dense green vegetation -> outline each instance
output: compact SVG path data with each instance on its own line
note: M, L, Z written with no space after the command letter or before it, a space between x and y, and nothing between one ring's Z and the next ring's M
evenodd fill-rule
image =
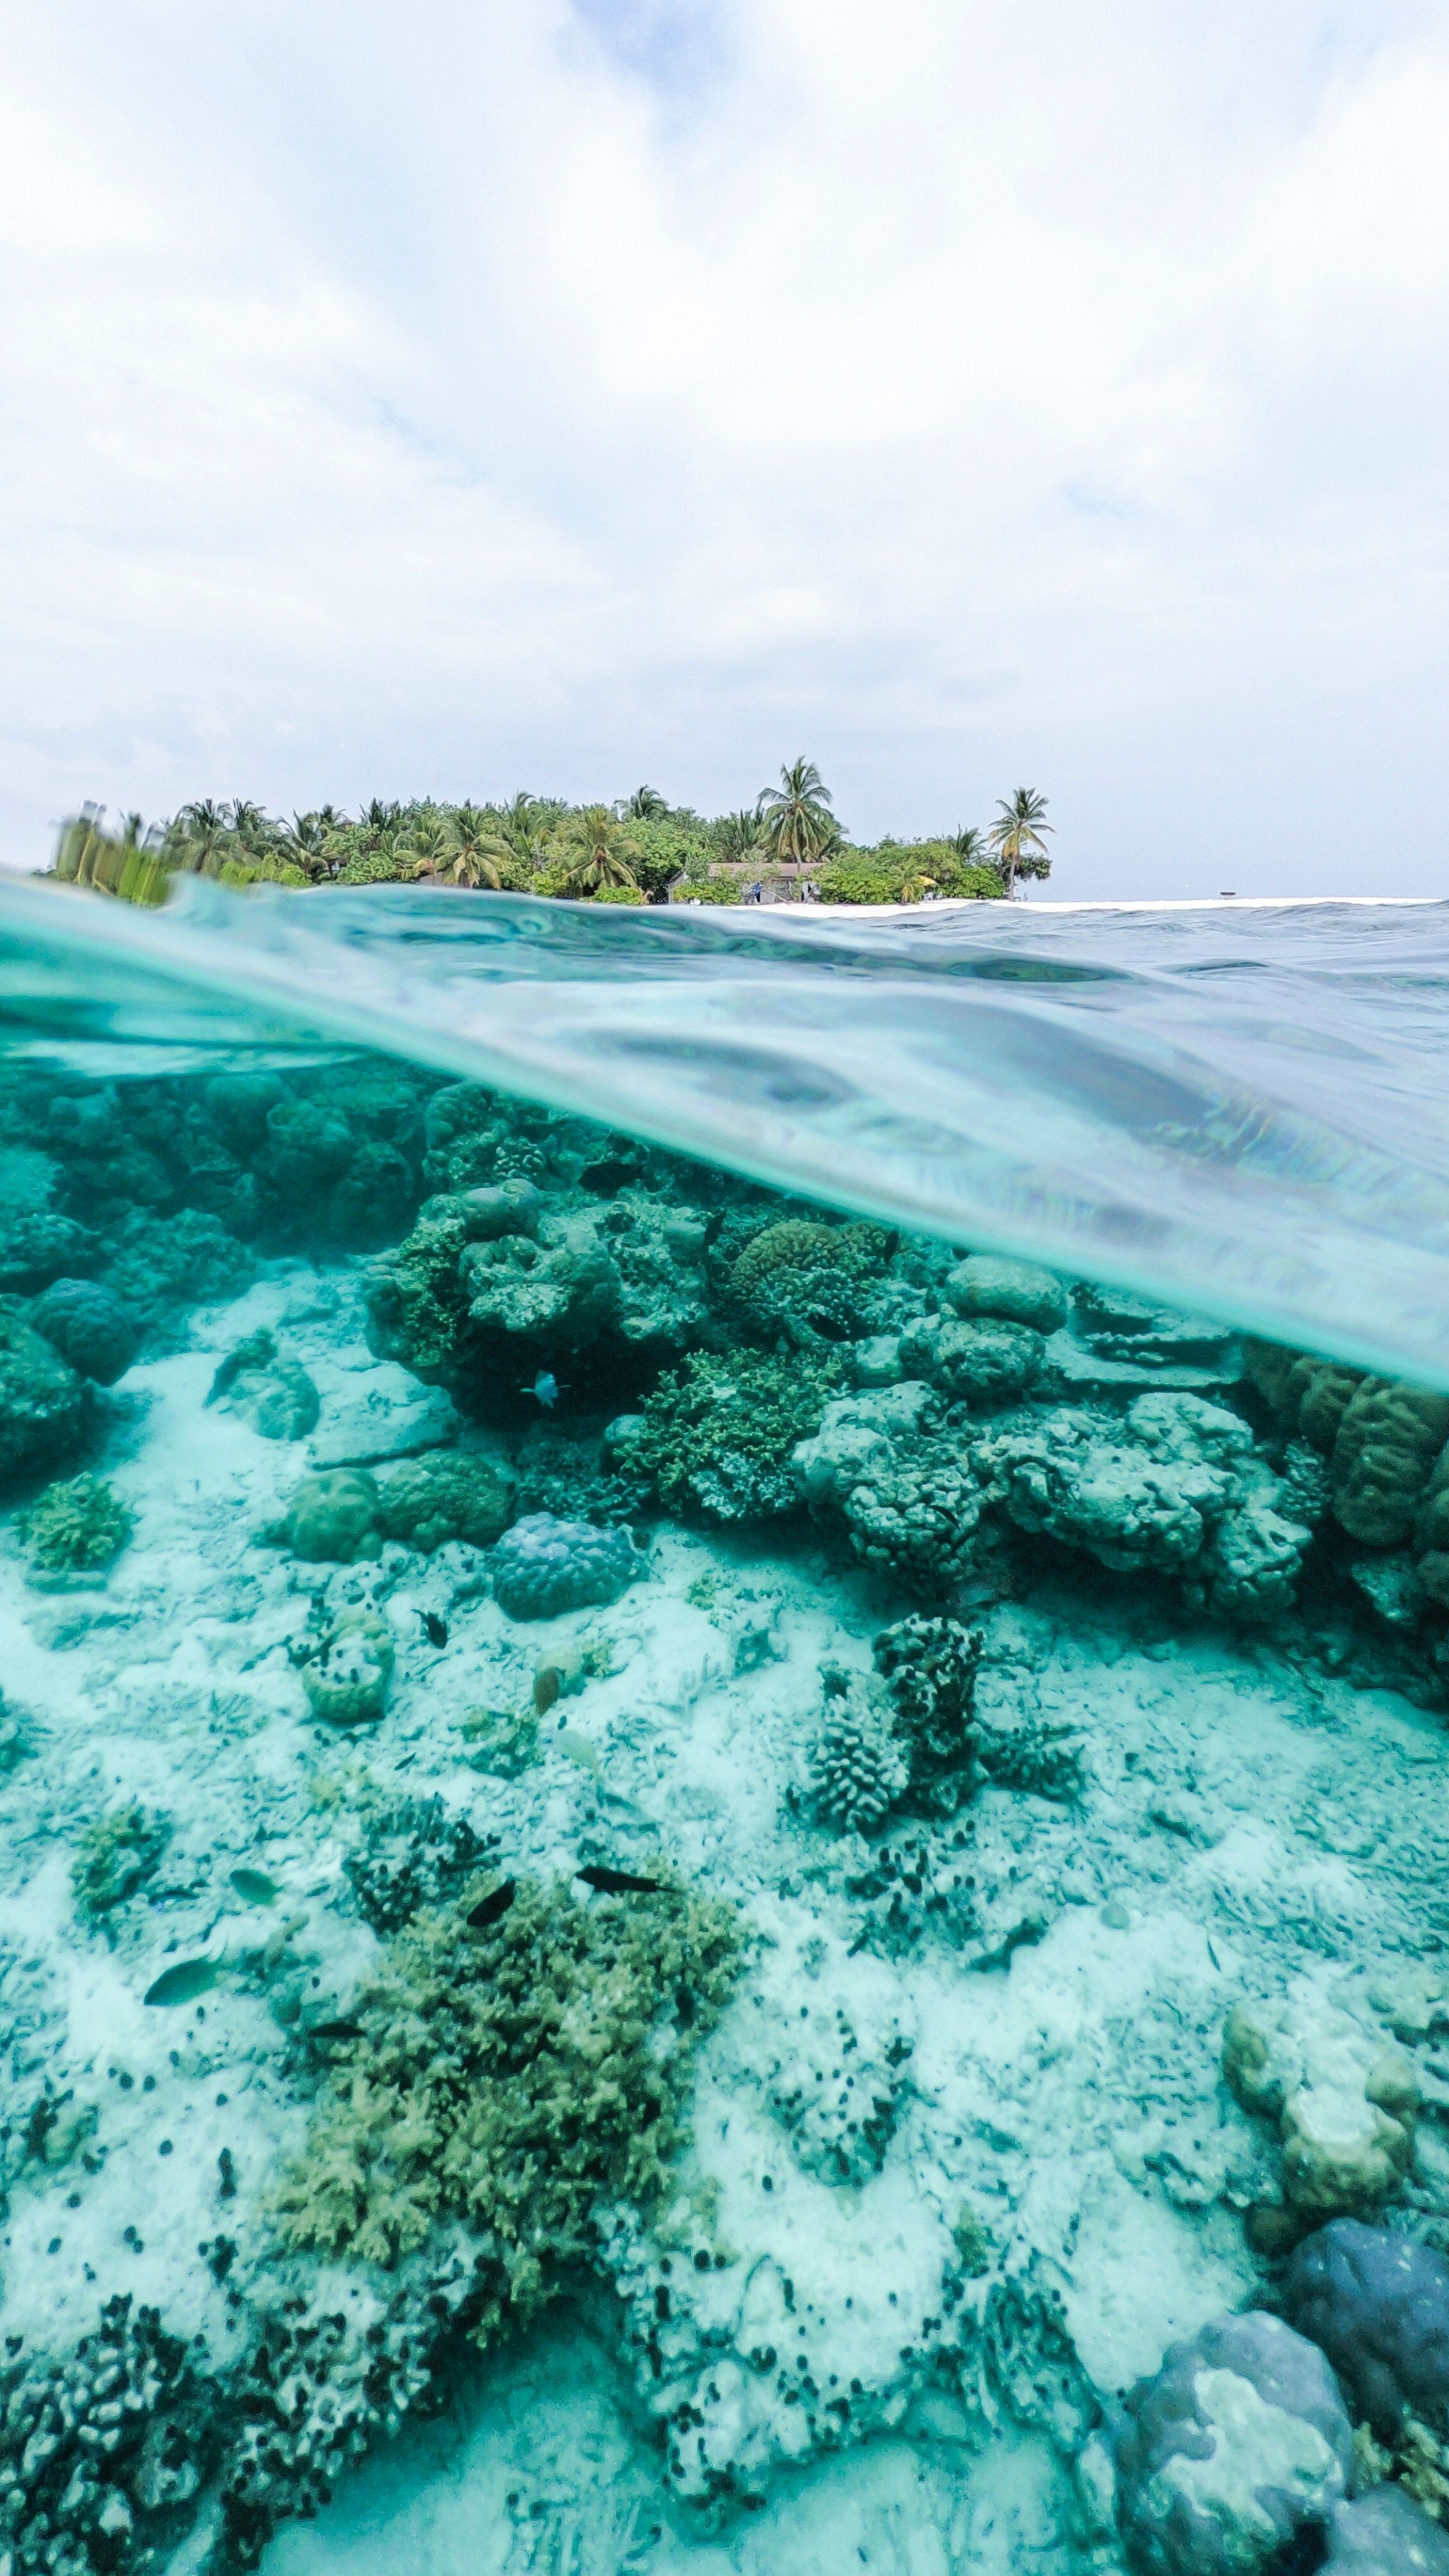
M909 842L852 843L815 764L800 758L781 770L779 786L761 791L754 805L709 819L645 785L612 804L577 805L524 793L499 803L372 800L354 817L328 805L283 822L244 798L222 805L203 798L149 829L135 812L112 831L93 807L62 826L52 874L144 905L163 902L174 877L191 872L238 888L266 882L297 888L422 883L626 904L673 901L732 904L749 898L757 884L774 893L840 903L912 903L936 897L1001 899L1023 878L1048 876L1046 798L1028 788L1001 802L993 825Z

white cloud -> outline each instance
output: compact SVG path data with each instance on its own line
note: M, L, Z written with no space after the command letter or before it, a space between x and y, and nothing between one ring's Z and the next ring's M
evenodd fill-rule
M1444 415L1449 374L1449 45L1440 11L1406 0L1183 12L1159 0L991 8L982 0L734 0L480 0L306 0L65 0L5 34L0 224L8 398L1 423L7 858L38 853L50 819L87 793L163 811L190 793L252 792L276 807L385 792L621 791L645 775L692 802L735 805L800 748L820 759L858 833L955 825L1026 777L1052 794L1062 892L1439 888L1445 852L1435 790L1446 668Z

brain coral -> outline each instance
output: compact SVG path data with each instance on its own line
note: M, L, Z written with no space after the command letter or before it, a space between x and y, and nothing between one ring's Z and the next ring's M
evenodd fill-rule
M1409 1537L1435 1461L1449 1434L1449 1398L1370 1376L1355 1389L1344 1410L1332 1451L1333 1510L1348 1534L1374 1546L1395 1546Z
M640 1571L643 1561L626 1529L603 1529L585 1522L560 1520L541 1512L518 1520L492 1551L494 1597L509 1616L521 1620L550 1617L616 1600Z
M382 1716L396 1654L389 1622L372 1612L360 1609L343 1614L300 1668L303 1686L314 1715L331 1724L348 1727L368 1722Z
M1143 2576L1261 2576L1283 2565L1285 2548L1299 2532L1321 2521L1351 2491L1354 2469L1353 2430L1324 2354L1276 2317L1252 2311L1213 2321L1189 2341L1170 2346L1157 2374L1129 2392L1117 2457L1119 2519L1130 2565Z
M379 1517L384 1534L427 1553L454 1539L477 1548L488 1548L506 1529L513 1512L512 1489L506 1477L485 1458L439 1450L396 1468L382 1487Z
M302 1561L350 1564L379 1554L381 1497L377 1481L364 1469L338 1468L306 1477L297 1489L279 1533L283 1541Z

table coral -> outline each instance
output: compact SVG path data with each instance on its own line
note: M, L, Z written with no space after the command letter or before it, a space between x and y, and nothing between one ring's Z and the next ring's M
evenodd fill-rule
M488 2261L489 2289L477 2329L482 2340L509 2314L524 2318L544 2304L567 2270L595 2252L600 2210L621 2202L651 2209L667 2191L684 2138L694 2052L728 1997L742 1957L742 1934L732 1910L672 1884L647 1897L575 1899L563 1888L520 1879L509 1911L481 1932L469 1931L463 1911L426 1912L394 1941L381 1974L354 2007L363 2037L344 2045L304 2156L281 2190L278 2214L285 2238L324 2257L390 2264L425 2241L438 2220L453 2216L475 2231Z

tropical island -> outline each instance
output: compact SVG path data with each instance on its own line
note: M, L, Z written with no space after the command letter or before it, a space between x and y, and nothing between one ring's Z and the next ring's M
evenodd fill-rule
M674 903L717 905L789 901L878 905L946 899L1011 900L1021 881L1049 876L1047 798L1026 787L1001 800L994 822L912 841L851 842L816 765L802 757L782 768L778 786L760 791L753 804L712 818L673 804L648 784L611 803L578 804L521 791L505 802L372 799L354 818L331 804L281 821L250 800L192 801L170 819L149 826L134 812L111 831L100 808L89 806L62 826L50 876L142 904L160 904L179 875L199 875L238 889L266 883L301 889L416 884L630 905Z

